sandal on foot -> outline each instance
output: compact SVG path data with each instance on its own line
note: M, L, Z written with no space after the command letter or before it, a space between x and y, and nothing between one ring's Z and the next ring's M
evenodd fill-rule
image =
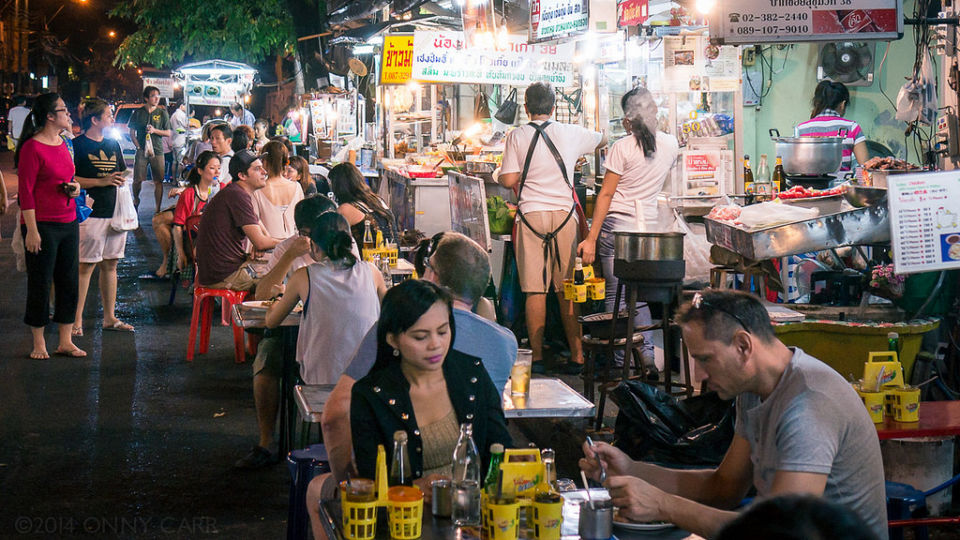
M58 356L63 356L73 358L83 358L87 356L87 353L78 347L74 347L73 349L67 351L59 348L55 350L54 354Z
M133 326L118 320L114 323L110 325L103 324L103 331L109 331L126 332L133 333L135 330Z

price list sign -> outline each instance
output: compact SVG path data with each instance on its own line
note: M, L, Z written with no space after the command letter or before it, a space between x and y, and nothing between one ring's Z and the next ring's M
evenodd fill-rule
M895 269L895 273L902 274L960 268L960 203L960 171L892 175L888 177L888 199Z
M893 40L902 37L903 29L902 0L726 0L717 4L717 13L710 17L710 35L727 44L751 44L765 42L815 42L834 41Z

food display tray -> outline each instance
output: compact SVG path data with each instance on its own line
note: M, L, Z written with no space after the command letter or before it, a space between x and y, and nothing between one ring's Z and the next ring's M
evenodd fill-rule
M809 220L777 225L768 228L747 230L726 222L704 218L706 237L709 242L754 260L770 259L846 246L881 244L890 242L890 228L886 204L823 215Z

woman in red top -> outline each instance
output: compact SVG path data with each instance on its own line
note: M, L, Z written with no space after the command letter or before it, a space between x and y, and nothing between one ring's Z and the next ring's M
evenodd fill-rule
M196 165L190 172L187 179L191 186L181 193L174 211L173 226L173 237L177 252L177 268L183 270L189 261L184 250L183 239L183 230L187 218L201 213L209 200L220 188L226 185L218 182L221 163L220 157L214 151L204 151L197 158Z
M59 324L59 344L55 354L73 357L85 357L86 353L73 344L71 336L78 301L79 235L75 197L79 195L80 185L73 180L75 169L71 153L60 134L73 126L70 114L62 99L55 92L38 96L25 124L14 158L18 171L18 197L22 214L21 227L25 245L25 259L28 277L25 323L31 327L34 345L29 358L38 359L49 358L43 332L49 321L49 296L51 284L55 284L55 307L53 320Z

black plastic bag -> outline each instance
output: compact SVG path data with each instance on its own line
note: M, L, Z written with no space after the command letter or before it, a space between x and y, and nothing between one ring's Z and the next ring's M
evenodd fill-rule
M653 461L669 465L718 465L722 460L733 438L735 417L734 402L722 400L713 392L680 400L655 387L639 381L631 380L620 383L610 394L610 399L620 407L615 426L615 445L636 460Z

